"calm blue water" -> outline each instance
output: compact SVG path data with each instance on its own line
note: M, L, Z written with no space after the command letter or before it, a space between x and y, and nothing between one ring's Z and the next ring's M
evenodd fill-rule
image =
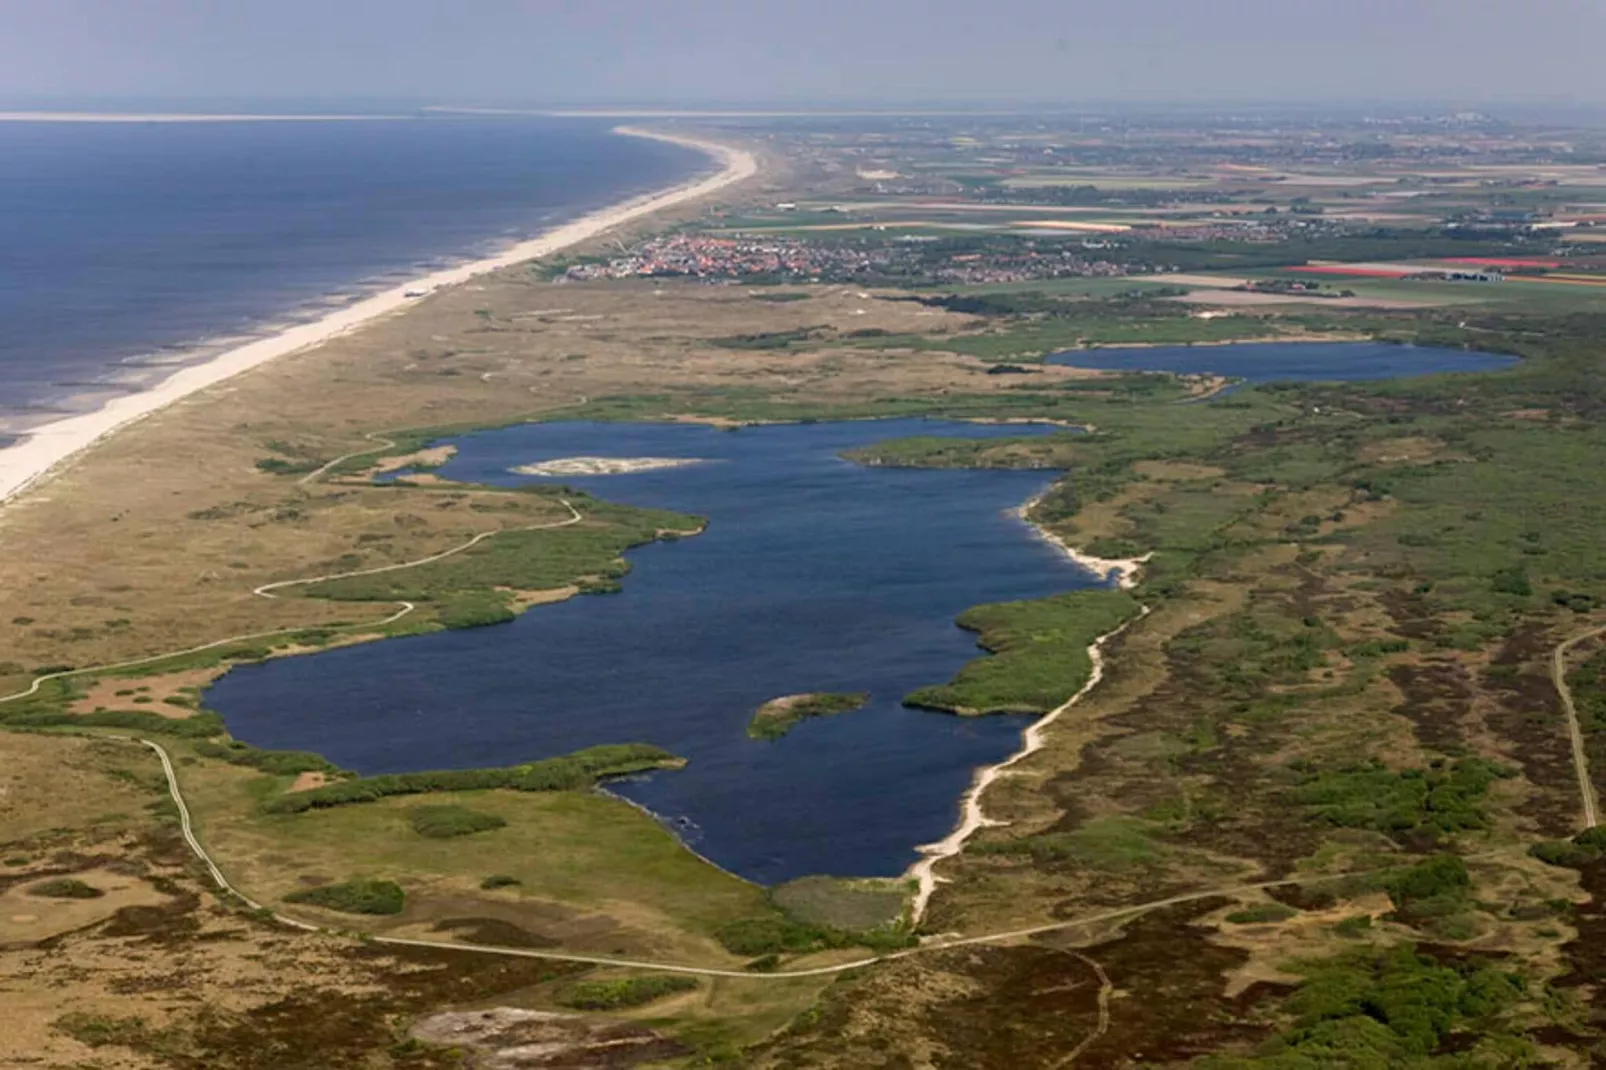
M1022 434L1024 429L908 420L763 427L726 432L691 426L568 423L524 426L459 438L460 454L440 472L448 478L512 483L511 466L572 455L697 457L709 463L640 474L564 480L608 499L708 516L709 529L696 538L634 550L623 592L539 608L506 625L410 638L235 669L206 696L236 736L259 746L310 749L363 773L515 763L605 742L650 741L691 759L688 767L617 787L678 827L688 841L723 866L766 884L810 873L895 876L915 858L913 847L945 836L974 769L1016 749L1023 718L964 719L900 706L907 691L944 681L979 651L953 617L977 603L1034 597L1088 585L1090 579L1008 512L1050 481L1043 472L909 470L859 467L839 458L845 448L915 433L979 437ZM804 722L778 742L750 741L744 732L754 707L775 696L813 690L870 692L874 701L859 712Z
M204 340L233 335L310 310L331 294L350 294L527 236L596 207L676 182L709 165L702 155L676 146L611 135L605 122L431 117L396 121L201 123L0 123L0 433L66 404L80 407L160 374L150 366Z
M1120 371L1163 371L1187 374L1219 374L1251 382L1282 381L1361 381L1455 372L1495 371L1515 365L1517 358L1451 349L1370 343L1282 343L1270 342L1238 345L1092 349L1056 353L1046 358L1048 363Z

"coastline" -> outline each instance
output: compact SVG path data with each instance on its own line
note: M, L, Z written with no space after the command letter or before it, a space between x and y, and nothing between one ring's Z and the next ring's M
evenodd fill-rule
M910 925L919 925L939 882L934 866L961 853L969 839L980 829L1007 824L987 816L982 804L983 793L1014 766L1044 748L1047 729L1094 690L1103 678L1105 667L1104 646L1149 612L1148 606L1142 606L1139 615L1094 640L1087 649L1092 668L1088 678L1073 696L1036 720L1023 731L1021 746L1004 760L978 769L960 802L960 820L946 837L933 843L921 845L916 848L921 857L904 872L904 879L915 883L916 891L910 906ZM1041 538L1057 548L1079 566L1108 583L1112 578L1119 589L1130 590L1136 585L1139 572L1149 556L1127 559L1102 559L1070 545L1067 541L1030 520L1030 511L1042 499L1040 494L1014 511Z
M44 423L20 432L20 441L0 449L0 507L48 478L74 457L115 432L189 396L277 358L306 350L405 308L424 295L494 271L553 254L626 223L714 193L757 174L759 162L751 152L716 141L621 126L613 133L662 141L703 152L719 166L716 172L695 177L677 186L647 194L595 211L500 252L395 285L311 322L292 325L268 337L256 339L180 369L142 391L112 398L96 410Z

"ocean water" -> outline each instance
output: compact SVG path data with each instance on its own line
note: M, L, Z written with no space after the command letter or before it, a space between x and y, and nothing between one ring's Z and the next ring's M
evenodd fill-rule
M363 773L511 764L608 742L653 742L689 759L687 767L614 785L614 790L650 808L698 850L739 874L767 884L810 873L895 876L916 858L914 847L947 834L975 767L997 761L1018 747L1024 717L965 718L902 707L904 694L945 680L981 651L953 618L978 603L1046 596L1095 582L1012 513L1052 479L1046 472L865 468L841 459L843 449L912 433L976 437L1033 433L1029 428L903 420L756 427L728 433L698 426L555 423L517 427L454 438L461 452L438 473L447 478L511 484L513 466L564 456L701 458L703 464L625 475L561 479L610 500L682 510L709 518L708 530L694 538L637 549L621 592L541 607L505 625L413 637L236 668L205 696L236 736L260 747L310 749ZM745 728L756 706L774 697L807 691L867 691L872 702L856 712L805 721L777 742L749 740Z
M336 122L99 123L0 122L0 435L161 377L164 364L197 356L197 345L312 316L382 284L488 252L601 206L678 182L712 166L702 154L678 146L615 135L600 120L436 117Z
M1496 371L1518 363L1515 357L1451 349L1363 342L1318 343L1300 342L1269 342L1214 346L1167 346L1143 348L1098 348L1063 352L1046 357L1048 363L1118 371L1162 371L1186 374L1219 374L1248 382L1291 381L1363 381L1448 373Z

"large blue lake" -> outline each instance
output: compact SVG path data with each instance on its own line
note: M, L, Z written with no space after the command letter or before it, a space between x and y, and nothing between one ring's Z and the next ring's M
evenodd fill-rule
M198 344L328 310L329 303L527 237L588 210L681 180L710 164L702 154L666 143L613 135L602 121L431 116L396 120L139 123L0 122L0 437L66 410L85 408L165 374L162 364L187 358Z
M703 535L633 550L623 592L538 608L507 625L414 637L235 669L207 694L236 736L259 746L311 749L361 773L508 764L606 742L649 741L689 758L689 766L614 787L671 823L693 846L727 868L765 884L806 874L897 875L915 858L914 846L946 835L974 767L998 760L1018 747L1022 717L967 719L901 707L906 692L947 679L979 650L953 617L977 603L1042 596L1093 582L1011 512L1050 482L1044 472L922 470L860 467L839 458L843 449L910 434L1018 435L1031 429L909 420L754 427L730 433L688 425L540 424L469 435L441 476L505 484L527 479L508 473L513 466L566 456L702 458L704 464L632 474L561 480L615 501L683 510L709 518ZM754 707L776 696L814 690L870 692L871 704L850 714L806 721L777 742L751 741L744 732Z

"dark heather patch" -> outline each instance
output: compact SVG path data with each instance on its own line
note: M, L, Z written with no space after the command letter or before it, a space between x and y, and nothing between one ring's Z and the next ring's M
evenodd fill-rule
M1473 687L1465 668L1455 663L1431 662L1426 664L1394 666L1386 675L1404 694L1404 702L1394 707L1392 712L1411 721L1420 742L1427 748L1444 753L1459 753L1465 750L1464 724L1472 709Z
M1547 665L1552 643L1537 625L1517 629L1503 644L1480 682L1496 703L1487 720L1492 729L1512 744L1512 751L1532 789L1529 799L1517 811L1534 822L1541 837L1564 838L1575 832L1579 803L1564 715Z

